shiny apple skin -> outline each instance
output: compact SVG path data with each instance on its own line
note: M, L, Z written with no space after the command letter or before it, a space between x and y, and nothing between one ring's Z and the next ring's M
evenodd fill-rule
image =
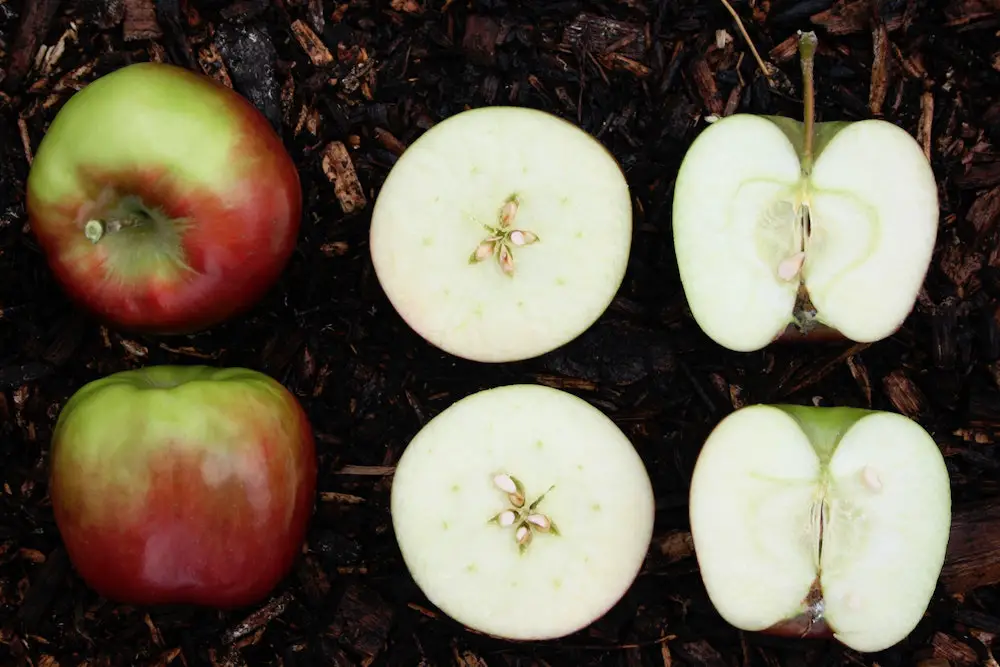
M57 114L37 150L27 181L27 209L31 227L59 284L72 299L106 323L128 330L162 334L190 333L210 327L251 308L277 280L293 253L301 223L302 195L298 172L282 141L263 115L241 95L201 74L167 64L137 62L99 78L73 95ZM184 220L173 235L142 235L124 231L95 245L83 235L86 222L130 194L174 220Z
M314 504L317 470L313 433L306 414L295 397L277 381L254 370L197 366L156 366L109 375L82 387L62 409L52 439L50 491L56 523L76 572L95 592L118 602L143 605L188 604L226 609L252 604L267 596L289 572L303 544Z

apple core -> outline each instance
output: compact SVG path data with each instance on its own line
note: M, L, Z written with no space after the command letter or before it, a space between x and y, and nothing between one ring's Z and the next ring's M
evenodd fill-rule
M652 488L641 459L626 436L600 411L568 392L536 385L511 385L482 391L457 401L426 424L408 445L397 465L391 492L392 521L401 554L416 583L432 603L458 622L483 633L512 640L553 639L575 632L601 617L627 592L643 563L652 536L654 505Z
M603 314L622 283L629 255L632 230L631 199L626 180L615 158L592 136L557 116L527 108L489 107L460 112L433 127L407 148L390 172L376 200L371 221L370 250L377 277L391 305L414 331L433 345L453 355L481 362L516 361L545 354L577 337Z

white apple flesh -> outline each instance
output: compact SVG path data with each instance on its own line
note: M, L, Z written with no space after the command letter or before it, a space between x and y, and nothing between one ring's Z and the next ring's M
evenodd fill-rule
M737 114L717 121L698 136L683 159L676 181L673 205L673 235L680 278L692 315L703 331L718 344L735 351L757 351L781 336L790 325L823 325L856 342L874 342L893 334L910 314L929 266L938 230L938 197L934 174L918 143L903 129L883 120L812 124L811 53L803 64L808 67L806 123L780 117Z
M655 498L644 465L628 439L604 414L581 399L560 390L534 385L510 385L482 391L459 400L425 425L406 448L397 465L391 492L391 516L400 551L414 580L432 604L464 626L507 640L542 640L561 637L583 628L604 615L628 590L640 570L652 537Z
M882 650L905 638L916 626L929 604L944 562L951 521L950 480L943 458L932 437L919 424L899 414L858 409L760 405L740 409L723 419L706 440L695 467L690 490L691 531L701 575L713 605L728 623L743 630L834 637L847 646L866 653Z
M377 198L371 220L370 251L377 277L391 304L410 327L430 343L456 356L482 362L515 361L542 355L576 338L603 314L621 285L628 261L632 230L631 198L625 177L613 156L591 135L552 114L525 108L489 107L460 112L431 128L409 146L391 170Z

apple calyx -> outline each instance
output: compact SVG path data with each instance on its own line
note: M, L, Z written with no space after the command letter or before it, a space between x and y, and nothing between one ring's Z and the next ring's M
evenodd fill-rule
M540 512L536 511L538 506L549 492L553 490L553 485L525 508L526 496L523 484L515 477L506 473L500 473L493 478L494 485L506 494L511 507L502 511L491 518L489 522L505 528L516 526L514 536L520 553L524 554L532 540L535 532L559 535L559 531L551 518Z
M509 276L513 276L514 270L514 262L513 247L530 245L539 241L538 236L530 231L511 228L517 214L520 202L516 194L512 194L505 201L498 213L496 226L483 225L490 235L476 247L469 260L469 264L476 264L494 255L502 271Z

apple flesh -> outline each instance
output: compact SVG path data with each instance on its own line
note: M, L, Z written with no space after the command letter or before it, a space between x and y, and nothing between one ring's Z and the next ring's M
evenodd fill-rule
M905 638L916 626L928 606L943 564L950 532L951 504L949 475L937 444L921 426L902 415L861 409L758 405L738 410L722 420L707 439L697 461L690 488L691 531L701 575L713 605L728 623L743 630L802 636L832 636L850 648L864 652L882 651Z
M604 414L581 399L562 391L537 385L512 385L481 391L456 402L426 424L408 445L397 465L391 492L391 518L403 559L418 586L432 603L458 622L483 633L508 640L541 640L561 637L587 626L608 611L627 592L643 563L653 533L654 497L644 465L628 439Z
M460 112L428 130L404 152L389 174L374 204L370 233L370 251L377 277L392 306L409 326L431 344L455 356L482 362L509 362L542 355L576 338L603 314L623 281L631 245L632 213L629 188L617 161L596 139L574 125L547 113L525 108L490 107Z
M94 81L73 96L58 113L38 148L27 182L27 208L32 228L60 285L77 302L106 322L128 329L156 333L188 333L209 327L250 308L278 278L295 246L300 223L301 191L297 171L280 138L262 115L243 97L209 78L175 66L141 62L121 68Z
M313 435L305 413L293 395L275 380L252 370L157 366L107 376L82 387L63 408L53 434L51 460L51 496L56 523L77 572L90 587L107 598L130 604L193 604L224 609L253 603L267 595L287 573L300 550L312 509L317 475Z
M856 342L875 342L895 333L910 313L929 266L938 228L938 197L934 174L918 143L901 128L882 120L812 123L812 51L815 35L803 35L803 67L806 84L806 118L803 123L784 117L737 114L716 122L699 135L685 155L676 180L673 204L673 235L680 278L692 315L703 331L718 344L735 351L757 351L780 337L791 324L807 329L821 324Z

